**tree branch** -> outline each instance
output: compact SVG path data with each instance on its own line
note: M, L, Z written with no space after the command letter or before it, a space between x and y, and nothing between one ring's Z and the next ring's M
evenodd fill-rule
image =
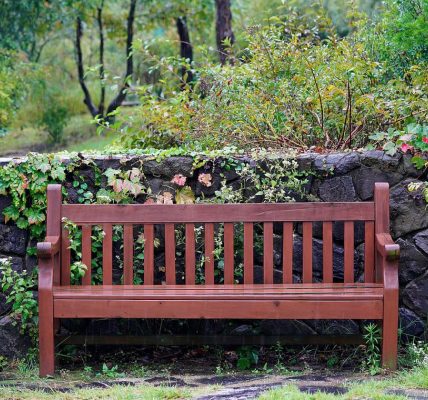
M133 27L135 16L135 12L137 0L131 0L130 5L129 12L127 20L127 31L126 54L127 59L126 64L126 72L123 84L118 94L112 101L108 107L107 114L109 114L119 107L126 98L127 89L129 88L129 81L132 76L133 72L133 56L132 52L133 36Z
M83 32L81 17L77 17L76 22L76 37L75 44L76 56L76 60L78 72L78 76L80 85L84 94L84 102L93 117L99 114L99 111L93 103L91 97L90 93L86 85L84 73L83 61L83 57L81 45L81 39Z

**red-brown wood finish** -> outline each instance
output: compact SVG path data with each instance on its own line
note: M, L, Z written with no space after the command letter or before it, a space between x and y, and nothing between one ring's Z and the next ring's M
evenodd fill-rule
M185 226L185 285L195 285L195 269L196 261L195 256L196 258L195 249L195 230L193 224L187 223Z
M127 285L131 285L133 282L133 265L134 249L133 226L130 224L125 224L124 227L123 252L124 250L123 261L124 265L123 284Z
M145 224L144 227L144 284L148 285L152 285L154 281L154 224Z
M54 334L60 318L151 318L334 319L373 319L383 321L382 361L385 367L395 369L397 360L398 303L398 247L389 235L389 190L387 184L376 183L374 202L354 203L327 203L166 205L61 205L61 186L51 184L48 189L47 236L45 242L38 244L39 268L39 308L40 376L54 374ZM82 227L82 262L90 265L80 285L70 285L70 246L67 229L61 227L61 218L67 218ZM103 246L103 285L91 285L91 233L93 225L102 225L104 231ZM333 224L336 220L344 223L344 258L343 262L344 282L333 282ZM354 224L357 220L365 223L364 282L354 283ZM165 225L165 281L163 285L154 284L154 263L155 225ZM123 225L123 285L113 285L112 278L113 245L112 240L113 225ZM144 285L133 285L134 226L144 225ZM293 223L302 223L303 237L303 283L293 283ZM323 253L322 282L313 283L313 225L317 221L322 222ZM254 223L263 227L263 284L254 284ZM243 258L244 270L243 285L238 285L234 278L235 258L235 223L244 225L244 239ZM177 285L175 227L185 224L185 280ZM195 224L202 224L204 228L203 242L205 254L205 283L196 285L196 247ZM215 285L214 240L221 228L224 223L224 283ZM282 259L283 283L274 283L274 223L282 222ZM275 241L278 233L275 224Z
M324 221L323 224L323 283L329 283L333 282L333 246L332 225L332 221Z
M293 222L284 222L283 225L283 283L287 284L292 283L293 279Z
M82 263L86 266L86 270L84 275L82 279L82 285L91 285L91 274L92 252L92 242L91 238L92 232L92 225L82 225Z

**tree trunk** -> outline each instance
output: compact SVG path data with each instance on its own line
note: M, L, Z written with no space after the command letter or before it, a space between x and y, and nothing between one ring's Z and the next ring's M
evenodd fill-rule
M86 85L85 78L83 63L83 55L81 45L81 38L83 34L83 30L81 18L77 16L76 23L76 38L75 42L76 60L78 72L78 79L84 95L84 103L93 117L97 116L99 114L99 110L96 107L93 102L89 91Z
M100 100L98 110L99 108L99 114L104 115L105 99L105 77L104 54L104 31L102 14L104 3L104 1L102 1L100 6L97 10L97 20L99 32L99 64L100 64L99 68L100 90Z
M232 28L231 0L215 0L216 4L216 38L220 61L222 65L225 65L228 60L233 65L233 59L230 53L230 47L234 44L235 40ZM228 42L227 44L224 42Z
M118 94L112 101L108 107L107 111L107 115L111 113L119 107L126 98L127 91L130 86L129 82L132 77L133 73L133 57L132 53L133 35L134 34L133 27L134 22L135 18L135 12L137 0L131 0L129 12L127 20L127 30L126 53L126 71L125 75L124 82Z
M193 60L193 49L190 40L189 32L187 24L187 20L185 16L179 16L176 21L177 29L180 41L180 56L186 60L186 64L192 64ZM186 85L192 82L194 77L192 71L185 66L187 65L183 65L181 71L182 81L180 86L182 90L186 87Z

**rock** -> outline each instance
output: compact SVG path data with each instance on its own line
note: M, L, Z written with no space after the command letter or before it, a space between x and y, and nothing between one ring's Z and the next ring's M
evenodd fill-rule
M415 243L417 247L421 250L427 255L428 255L428 229L426 229L416 234L413 238Z
M392 189L390 195L391 225L391 229L394 237L399 237L414 231L428 228L428 212L426 205L421 196L420 190L413 192L408 192L408 184L421 182L413 179L407 179Z
M164 192L168 192L172 193L173 197L175 197L175 185L169 181L157 178L152 178L147 181L147 185L150 189L153 196L164 193Z
M6 303L7 299L6 295L0 292L0 316L2 316L9 312L11 310L12 304L10 303Z
M236 327L230 332L230 335L250 335L254 334L254 330L252 326L247 324L243 324Z
M368 200L373 197L374 190L374 186L375 182L388 182L392 186L398 183L402 179L402 175L398 173L392 172L386 172L376 168L361 166L361 168L352 171L351 173L356 191L358 195L363 201Z
M313 238L313 272L314 280L322 278L323 262L322 252L323 244L321 240ZM333 245L333 276L335 281L343 282L344 276L343 264L344 256L344 249L334 244ZM293 256L293 271L300 274L302 273L303 265L303 240L300 236L294 235ZM359 274L359 269L360 263L358 251L354 251L354 279L356 279Z
M26 251L26 246L27 238L28 234L26 230L20 229L13 225L6 225L0 224L0 252L6 253L8 254L25 255Z
M271 335L312 335L316 334L315 330L311 328L308 324L299 320L262 320L260 323L260 334Z
M350 320L312 320L307 322L318 334L325 335L348 335L353 334L355 335L360 333L360 329L358 324L354 321Z
M314 169L318 172L332 172L336 175L342 175L347 173L359 167L360 165L360 155L354 151L349 153L336 153L325 155L327 156L321 155L317 156L314 162Z
M357 199L352 179L350 176L340 176L325 180L320 186L318 190L318 195L320 199L326 202L349 202L356 201Z
M145 160L142 165L143 171L145 175L160 176L171 178L177 174L181 174L187 177L191 177L193 173L193 157L183 157L173 156L164 159L160 162L153 160Z
M264 278L263 277L263 267L259 265L255 265L254 268L254 283L259 284L263 283ZM273 272L274 274L274 283L282 283L283 275L282 271L278 269L274 268Z
M421 174L421 170L418 170L411 161L413 155L407 154L402 155L401 164L399 170L402 174L408 177L418 178Z
M24 357L28 350L31 344L29 337L21 335L19 331L19 324L14 321L10 316L5 316L0 319L0 355L12 360Z
M393 172L397 171L400 161L402 157L401 153L397 153L393 156L388 155L384 151L380 150L372 150L366 151L361 155L361 163L366 166L370 167L374 167L386 172Z
M403 304L415 312L424 320L426 320L428 315L428 271L421 276L417 278L408 284L405 288L402 295Z
M412 340L416 337L417 338L422 336L425 330L425 326L423 321L412 311L404 307L400 307L399 312L399 324L401 331L401 338Z
M314 161L317 157L317 154L313 153L303 153L296 158L296 161L298 165L298 170L301 171L308 171L312 169L312 165Z
M3 212L5 208L11 205L11 198L8 196L0 195L0 224L4 224L4 217Z
M399 238L396 242L400 247L399 274L400 284L404 285L416 278L425 272L428 268L428 258L421 253L413 243L413 242Z

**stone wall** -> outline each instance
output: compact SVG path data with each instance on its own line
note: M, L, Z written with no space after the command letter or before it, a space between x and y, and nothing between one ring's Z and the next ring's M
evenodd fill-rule
M408 192L409 183L418 182L427 178L412 166L409 155L389 156L380 151L367 151L324 155L309 153L298 156L299 170L311 172L309 182L306 186L306 191L321 201L365 201L373 199L374 182L387 181L391 188L391 233L401 248L400 273L400 321L404 333L420 337L426 335L428 304L428 211L420 192ZM194 171L192 157L171 157L159 162L143 157L92 157L101 170L109 168L121 169L142 168L148 184L155 194L171 190L171 178L178 173L184 175L196 196L210 197L219 189L222 179L226 179L228 185L239 185L240 175L233 170L223 170L221 160L208 162ZM0 258L11 257L14 269L18 271L34 269L37 260L26 255L26 249L30 244L27 232L4 222L1 211L10 204L10 198L0 196ZM269 334L322 333L357 333L362 327L352 321L333 322L271 321L257 322L257 332ZM6 304L4 295L0 293L0 342L10 341L10 355L20 348L9 318L10 305ZM208 329L205 322L203 330L242 334L254 330L254 325L240 323L233 325L221 323ZM322 268L322 244L319 229L314 226L314 276L319 275ZM363 253L361 225L356 224L356 279L360 278L362 267L360 260ZM338 261L342 253L343 227L338 223L334 230L335 245L334 251ZM302 244L298 226L294 246L296 272L302 271L300 257ZM91 189L95 187L93 170L87 166L82 166L80 173ZM71 182L67 180L68 202L76 202L77 194ZM212 185L205 185L198 178L201 173L211 173ZM277 264L280 265L280 241L275 246ZM334 265L336 277L340 278L340 262ZM274 275L279 279L281 272L279 266ZM0 167L10 161L2 159ZM144 198L137 197L136 202L143 202ZM256 257L255 262L263 263ZM253 162L245 158L244 162Z

